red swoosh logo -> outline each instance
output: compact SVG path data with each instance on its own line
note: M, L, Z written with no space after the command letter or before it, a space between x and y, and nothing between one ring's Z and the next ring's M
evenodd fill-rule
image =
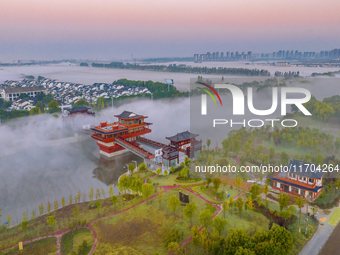
M213 91L218 98L220 102L220 103L222 107L222 102L220 97L215 89L211 86L207 84L200 82L196 82L207 87L212 91Z

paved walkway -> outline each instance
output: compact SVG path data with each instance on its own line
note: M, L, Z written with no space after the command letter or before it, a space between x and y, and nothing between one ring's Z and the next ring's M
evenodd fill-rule
M310 240L304 247L300 253L300 255L317 255L320 251L328 239L335 227L336 226L332 226L327 223L334 210L339 207L335 207L335 208L330 209L331 213L327 215L323 213L323 210L319 209L319 213L315 216L318 220L325 217L327 220L323 223L319 221L319 226L312 238Z

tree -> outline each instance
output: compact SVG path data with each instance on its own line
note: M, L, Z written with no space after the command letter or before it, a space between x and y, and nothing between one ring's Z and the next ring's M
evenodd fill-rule
M174 195L170 196L170 197L167 202L167 205L168 209L169 209L174 212L174 216L175 215L175 211L177 207L181 205L181 203L179 199L178 200L177 196Z
M269 157L272 159L274 159L275 153L275 149L274 148L270 148L269 151Z
M305 203L305 202L302 197L297 197L296 196L295 203L298 207L300 211L299 212L299 232L301 232L301 210Z
M39 204L39 211L40 215L42 215L44 211L44 206L42 202L40 206Z
M228 157L230 149L230 143L229 139L224 139L222 142L222 147L224 152L224 156L227 157Z
M111 199L113 203L114 207L114 212L115 210L116 206L118 202L118 197L116 196L111 196Z
M54 210L57 210L59 205L58 200L55 200L54 203Z
M126 195L126 190L129 189L130 185L130 180L129 176L128 176L124 174L125 175L122 175L119 179L118 185L117 186L120 192L125 192Z
M267 195L269 191L269 189L268 185L265 185L263 188L262 192L265 194L265 195L267 199Z
M290 207L289 205L288 211L289 209L292 213L296 213L297 211L296 207L292 205Z
M239 139L235 140L234 141L233 151L234 151L237 156L241 148L241 140L237 140Z
M142 188L143 198L146 199L148 199L153 193L154 189L153 185L152 185L148 183L144 184L143 183Z
M83 106L90 106L90 105L87 101L83 99L80 99L74 103L74 107Z
M279 193L278 200L280 207L280 211L281 211L288 206L289 199L289 195L286 193L281 193L280 195Z
M208 148L208 151L211 143L211 140L209 139L208 138L206 144Z
M47 220L47 222L51 228L52 227L55 225L56 221L54 218L54 216L49 216Z
M141 172L147 171L148 170L145 163L141 163L138 167L138 170Z
M249 212L250 211L254 208L253 201L251 197L248 197L246 204L246 208Z
M128 170L130 173L134 173L133 172L135 168L135 164L131 163L128 165Z
M210 209L206 208L206 209L200 212L199 216L199 220L200 224L204 226L208 225L209 221L210 222L212 215L212 213Z
M290 210L285 210L281 212L281 216L285 221L291 217L292 213Z
M72 194L70 194L69 199L69 204L70 206L73 202L73 198Z
M161 169L159 168L158 167L156 171L157 175L160 175L161 173Z
M91 188L89 194L89 199L92 201L94 195L94 191L92 187Z
M22 226L22 230L25 232L25 236L26 236L27 226L27 221L23 221L21 225Z
M191 202L185 206L183 210L184 216L190 219L191 227L192 225L192 218L194 214L198 209L198 207L195 202Z
M231 215L232 213L232 207L234 207L235 203L234 199L233 201L233 196L230 196L229 199L229 205Z
M73 207L73 215L74 219L78 219L77 218L79 214L79 208L77 205L74 209Z
M111 183L108 193L109 193L109 197L112 197L114 192L113 191L113 187Z
M179 244L176 242L170 242L168 245L168 247L169 251L174 252L175 255L178 251L179 249Z
M99 200L95 201L95 204L97 208L98 218L99 216L99 210L101 206L101 204Z
M79 190L77 194L77 199L78 203L80 203L81 195L81 191Z
M183 168L180 172L180 177L184 178L184 179L188 178L189 170L187 167L183 167Z
M24 212L22 217L23 221L27 221L28 219L27 213L25 212Z
M269 242L273 243L273 245L275 248L276 252L272 254L289 254L293 248L294 246L294 239L292 233L287 230L283 227L281 227L277 225L274 225L268 233ZM260 253L258 254L262 254L264 253Z
M281 163L283 165L288 165L289 155L284 151L282 151L280 155Z
M96 199L99 199L101 197L101 193L99 188L97 188L96 193Z
M237 206L240 214L240 218L241 218L241 214L243 210L243 201L241 197L239 197L236 201Z
M229 206L228 207L228 202L225 200L224 200L223 204L224 216L225 219L225 211L228 210Z
M217 192L221 184L221 179L219 178L213 178L212 181L213 185L214 183L214 187L216 194L217 197Z
M63 196L61 200L62 207L66 206L65 205L65 200Z
M242 184L242 178L237 178L236 181L236 183L239 189L240 189L240 188Z
M218 232L220 236L221 232L221 230L222 232L227 224L227 220L225 219L223 219L218 216L216 216L213 221L212 225Z
M105 192L103 188L102 187L101 192L102 194L105 199Z
M32 219L34 219L36 214L35 210L32 210L32 214L31 212L32 216Z
M51 100L49 104L48 103L49 113L54 113L59 112L61 111L58 105L58 102L54 100Z
M250 189L251 198L256 201L258 197L261 193L261 189L259 185L257 184L253 184Z
M195 255L196 253L196 247L199 246L200 242L199 233L199 227L197 226L193 226L191 229L192 243L195 248Z
M37 113L40 114L44 112L44 106L42 102L40 101L38 101L35 106L37 109Z
M249 235L244 228L241 228L237 229L229 229L228 231L228 235L225 239L225 247L224 254L229 255L235 255L238 248L239 247L247 248L252 246L250 246L251 239Z
M169 173L168 172L166 169L163 174L163 175L167 177Z
M47 213L49 214L51 210L51 204L48 200L47 207Z
M11 219L12 219L10 215L8 215L6 219L7 221L8 228L10 228Z
M142 187L143 183L142 179L137 178L133 178L130 185L130 190L134 192L135 193L142 192Z

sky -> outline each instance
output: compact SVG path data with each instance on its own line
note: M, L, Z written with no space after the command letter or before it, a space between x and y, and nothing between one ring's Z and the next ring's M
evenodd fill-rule
M194 0L40 0L0 0L0 61L6 59L60 59L64 58L89 59L131 59L131 53L135 58L156 57L182 57L191 56L195 53L204 53L208 51L239 51L270 52L282 49L309 51L316 51L340 48L340 0Z

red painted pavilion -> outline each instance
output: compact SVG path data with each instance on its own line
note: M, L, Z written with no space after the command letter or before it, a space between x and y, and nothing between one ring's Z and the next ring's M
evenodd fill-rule
M168 145L145 138L144 135L151 132L149 126L153 124L144 121L148 116L138 115L129 111L124 111L119 115L114 116L118 118L118 122L110 123L104 122L90 130L94 133L90 136L97 140L97 145L99 146L100 152L103 155L110 158L123 153L129 151L145 159L150 166L162 167L167 168L178 165L180 158L180 152L182 152L191 158L195 158L202 149L202 140L196 140L197 134L193 134L188 131L183 132L170 137L166 137L171 143ZM143 143L155 149L153 153L142 148Z
M145 122L146 116L136 114L132 112L127 111L123 111L120 115L114 115L118 118L118 122L110 123L104 122L99 124L100 125L90 129L95 133L90 136L97 140L97 145L99 146L100 152L103 155L110 157L121 154L128 150L144 158L152 159L156 156L147 151L141 148L138 143L136 143L137 138L142 137L146 134L151 132L151 129L148 127L153 124Z

